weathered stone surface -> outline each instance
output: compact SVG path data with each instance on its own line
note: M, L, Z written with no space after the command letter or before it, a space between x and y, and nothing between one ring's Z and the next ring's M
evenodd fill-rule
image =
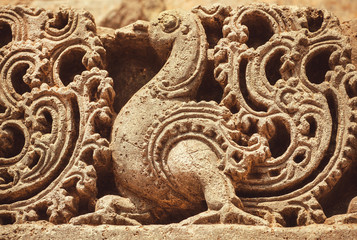
M349 36L351 47L352 47L351 58L352 63L357 67L357 19L355 19L343 23L342 26L343 30L345 35Z
M52 223L137 225L181 223L165 227L128 228L128 236L137 230L145 237L144 229L154 231L146 237L158 237L173 230L185 234L204 232L206 227L193 224L215 224L216 231L228 237L240 230L247 232L249 228L219 224L233 224L291 227L315 224L322 224L316 236L322 236L334 228L323 224L354 224L357 218L356 147L357 111L357 71L351 60L351 48L348 37L344 35L337 18L326 10L258 4L233 8L225 6L197 7L191 11L171 10L163 12L152 22L140 21L119 29L102 28L97 32L93 17L88 12L63 9L57 12L21 7L5 7L0 9L0 218L2 225L15 224L2 229L7 235L15 228L37 232L40 226L18 224L43 220ZM70 225L58 227L43 225L52 233L76 228ZM285 236L282 229L261 227L256 231L279 232L278 237ZM292 229L294 237L309 231L312 227ZM341 225L342 231L356 234L354 225ZM354 29L353 24L344 26L345 35L354 35ZM113 235L118 228L125 235L125 228L108 227Z
M114 96L113 83L107 72L103 70L105 51L100 40L95 34L95 25L91 15L87 12L64 9L56 13L14 6L0 9L1 50L0 55L0 140L0 203L1 224L16 221L34 221L43 218L56 223L68 222L70 218L77 214L82 205L88 207L95 202L97 191L96 183L98 172L94 166L105 168L110 159L109 142L105 137L110 133L112 112L112 103Z
M118 28L123 27L132 23L138 20L150 20L155 18L158 14L166 9L165 5L163 0L148 0L144 1L138 0L122 0L119 5L115 6L102 17L98 24L100 26L114 28Z
M137 6L136 13L132 12L129 13L130 16L143 16L137 13L142 11L146 11L149 9L155 9L154 12L156 12L156 7L161 1L166 8L167 9L181 9L189 11L194 7L198 5L212 5L216 3L234 7L235 8L241 5L253 3L262 3L286 5L291 5L303 7L307 6L326 9L336 15L342 22L357 18L357 1L353 0L149 0L145 1L139 0L132 0L131 3ZM118 9L125 2L130 2L127 0L70 0L72 1L64 0L1 0L0 5L10 4L15 5L23 4L32 7L41 7L49 10L56 11L62 6L80 9L84 8L86 10L92 13L98 24L103 19L114 9ZM119 11L114 20L111 20L114 22L121 18L127 18L122 14ZM155 17L149 12L147 13L153 17ZM155 3L152 5L149 3Z
M86 239L90 240L103 239L195 239L218 239L244 239L248 240L285 239L329 239L333 240L346 239L357 239L357 229L356 225L313 225L301 227L287 228L282 228L258 226L232 225L198 225L182 226L175 224L163 226L164 225L138 226L115 226L111 225L91 226L56 225L46 224L20 224L22 225L3 226L0 236L1 239L22 239L26 240L39 239L66 239L70 240L75 239Z

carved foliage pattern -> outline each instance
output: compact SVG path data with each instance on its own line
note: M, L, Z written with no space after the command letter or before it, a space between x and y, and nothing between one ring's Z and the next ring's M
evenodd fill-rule
M128 103L118 115L120 124L139 128L133 135L134 145L132 153L140 152L145 169L133 170L148 173L150 184L152 179L163 181L172 190L181 194L177 180L170 170L167 161L170 152L177 143L189 139L198 140L210 147L220 161L216 163L218 171L222 171L232 183L246 210L271 222L286 226L290 215L295 215L296 226L323 222L326 218L318 200L333 188L356 156L357 112L357 75L354 66L350 64L350 48L339 27L338 20L325 10L299 9L258 4L239 7L235 10L218 5L211 8L197 7L190 26L183 24L175 14L163 14L153 26L162 24L165 38L150 39L157 53L166 53L171 45L173 54L165 64L162 71L145 87L141 89L131 104L141 103L139 114L155 121L140 126L124 121L131 117ZM72 217L93 210L97 195L96 176L110 164L109 138L112 124L114 91L113 82L105 70L105 50L96 34L93 17L85 12L63 9L56 13L19 7L0 9L0 218L2 222L20 222L45 219L55 223L68 222ZM223 89L223 95L219 102L191 101L201 83L206 59L214 62L213 76ZM207 28L222 31L222 37L213 36L207 31L208 45L200 22ZM127 183L131 191L140 193L140 184ZM182 77L179 62L186 62L189 67ZM126 133L118 132L118 141L125 141ZM139 32L149 28L140 24L135 25ZM157 103L159 110L143 109ZM168 192L166 185L157 191ZM191 55L177 54L187 50ZM150 200L160 202L158 195ZM191 44L196 44L194 49L189 49ZM145 135L140 133L145 126ZM179 35L173 38L171 33Z
M172 190L184 195L189 199L188 195L181 191L178 183L167 162L170 152L177 143L190 139L198 140L209 146L220 160L217 164L218 169L231 179L238 196L242 199L245 210L281 225L288 225L291 218L299 225L323 222L326 218L318 200L325 194L331 190L351 163L355 153L355 118L354 107L356 71L354 66L350 64L350 49L347 39L341 33L337 19L326 11L307 9L284 8L259 4L240 7L236 11L218 5L209 9L201 7L194 9L206 28L222 28L223 37L215 44L213 39L209 39L208 59L212 51L215 64L214 73L215 80L220 83L223 89L223 97L218 105L211 102L189 102L185 99L181 102L176 100L177 95L169 94L159 95L168 90L158 89L151 95L155 99L157 94L165 104L176 101L177 109L163 105L166 109L150 127L143 145L143 160L151 179L164 180ZM195 70L192 75L178 77L174 74L165 77L172 80L178 78L200 81ZM171 84L167 79L160 79L162 71L156 77L159 83ZM195 92L195 86L182 87L181 91ZM177 37L171 54L176 57L178 42ZM170 57L166 63L179 62L183 59ZM136 94L132 99L143 97L144 91ZM140 189L130 187L140 194ZM169 69L166 64L163 69ZM134 137L130 140L136 142Z
M72 216L77 215L80 207L93 205L96 194L96 167L100 169L110 160L107 138L110 130L112 113L111 107L114 95L111 78L107 78L107 72L102 70L105 51L95 33L95 26L90 13L63 9L56 13L19 7L0 9L0 22L3 32L1 38L7 40L2 42L0 53L1 84L0 94L0 214L3 222L18 222L41 219L56 223L67 222Z
M347 40L341 33L338 24L338 20L327 12L309 9L293 10L258 5L253 8L249 7L239 8L223 21L223 37L214 49L215 71L215 78L224 88L223 104L230 109L236 109L235 117L244 133L257 132L267 138L272 157L255 165L251 173L238 184L237 191L244 197L245 207L255 209L259 208L260 215L266 214L262 208L272 209L284 215L284 212L296 212L298 225L324 221L324 215L315 198L319 198L333 187L353 158L355 117L352 110L355 96L352 92L352 79L356 79L355 67L349 63L350 47L346 44ZM258 18L261 26L255 26ZM282 225L287 224L281 219ZM296 20L289 17L296 16Z

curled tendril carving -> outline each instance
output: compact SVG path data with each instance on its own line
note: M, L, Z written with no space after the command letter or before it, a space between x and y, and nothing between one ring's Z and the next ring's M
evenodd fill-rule
M64 223L77 214L81 205L93 206L97 191L96 185L97 173L96 168L103 168L109 161L107 133L101 127L111 129L112 103L114 97L113 84L106 71L102 70L105 51L98 37L94 35L95 27L92 17L88 13L65 9L55 14L43 10L37 11L19 7L0 9L0 22L11 27L6 36L9 41L1 47L0 54L1 77L0 100L1 109L0 116L0 215L11 219L12 223L43 219L55 223Z
M0 221L14 223L41 220L57 223L130 225L180 222L184 224L223 223L287 226L305 225L325 222L324 197L333 192L339 180L344 177L356 158L357 108L357 76L355 67L350 62L350 48L347 39L342 33L337 19L327 11L308 8L281 7L261 4L233 8L216 5L209 8L200 6L189 12L177 10L163 12L153 22L139 21L105 36L97 36L93 17L86 12L62 9L56 13L20 7L6 7L0 11ZM153 62L143 63L142 57L146 54L152 56ZM121 93L114 99L116 91Z
M338 25L338 20L325 11L319 11L321 23L312 26L311 9L302 9L296 12L289 10L282 11L265 5L257 5L253 7L244 7L232 12L231 16L225 19L223 26L223 37L214 49L215 69L215 77L224 89L224 97L221 102L228 108L240 109L235 115L246 133L253 129L267 138L272 157L266 161L257 164L249 175L239 183L238 192L246 196L243 200L247 209L252 208L254 213L269 214L256 209L263 207L281 215L279 222L286 226L287 213L293 211L298 225L324 221L325 216L317 200L327 192L331 190L351 162L351 151L354 147L350 139L355 137L348 127L354 125L350 103L352 95L348 95L348 88L345 79L356 75L354 66L349 63L350 48L346 45L347 39L342 35ZM266 26L259 34L255 21L258 15ZM336 72L340 72L339 80L335 78ZM288 18L295 14L298 18L294 19ZM310 207L302 207L301 202Z

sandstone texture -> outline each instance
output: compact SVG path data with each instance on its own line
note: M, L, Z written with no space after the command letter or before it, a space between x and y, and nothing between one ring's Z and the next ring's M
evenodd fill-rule
M354 65L357 66L357 19L352 20L348 21L347 21L342 24L342 27L345 35L349 36L352 49L351 56L351 60Z
M179 238L255 238L354 238L357 233L357 157L357 116L356 25L355 19L341 24L337 17L327 10L307 7L268 5L263 3L234 6L219 5L197 6L190 10L166 10L168 1L123 1L101 20L98 28L92 13L68 8L50 10L20 6L0 7L0 210L1 238L16 238L71 238L102 237ZM136 12L136 5L145 7Z
M274 240L283 239L305 239L309 240L322 239L332 240L339 239L357 239L357 227L354 225L341 225L329 226L313 225L304 227L284 228L276 228L257 226L233 225L198 225L184 226L174 225L164 226L160 225L144 226L116 226L110 225L92 226L84 225L82 226L39 224L26 224L10 226L4 226L0 234L0 239L21 239L25 240L46 239L56 240L61 239L75 240L76 239L86 239L90 240L103 239L161 239L210 239L214 240L227 239L261 240L270 239Z
M189 10L198 5L212 5L216 3L234 7L233 8L241 5L253 3L262 3L286 5L293 5L302 7L307 6L318 8L323 8L334 13L342 22L357 18L357 2L353 0L270 0L189 0L150 0L146 1L142 0L89 0L85 1L77 0L73 0L69 1L65 0L1 0L0 5L8 5L6 4L16 5L22 4L32 7L40 7L55 11L62 6L70 7L79 9L83 8L93 14L98 24L104 19L109 19L108 21L118 22L121 18L130 19L140 16L142 20L149 20L154 19L159 12L168 9L181 9L189 11ZM108 15L112 15L114 19L110 21ZM122 8L123 12L117 11ZM112 14L116 11L117 15Z

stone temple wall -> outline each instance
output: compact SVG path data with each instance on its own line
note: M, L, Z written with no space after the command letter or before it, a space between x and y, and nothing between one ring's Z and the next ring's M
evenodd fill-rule
M324 9L299 6L270 5L265 3L198 6L192 8L190 1L183 2L182 9L164 10L179 3L159 1L121 2L109 10L103 6L94 11L94 16L88 11L70 8L53 9L59 2L28 1L30 7L11 5L0 7L0 225L0 237L7 239L65 238L70 239L126 238L223 239L240 238L247 239L302 238L353 239L357 237L357 81L356 60L357 22L353 18L353 8L348 11L350 18L341 23L336 15ZM84 8L94 8L87 3Z

